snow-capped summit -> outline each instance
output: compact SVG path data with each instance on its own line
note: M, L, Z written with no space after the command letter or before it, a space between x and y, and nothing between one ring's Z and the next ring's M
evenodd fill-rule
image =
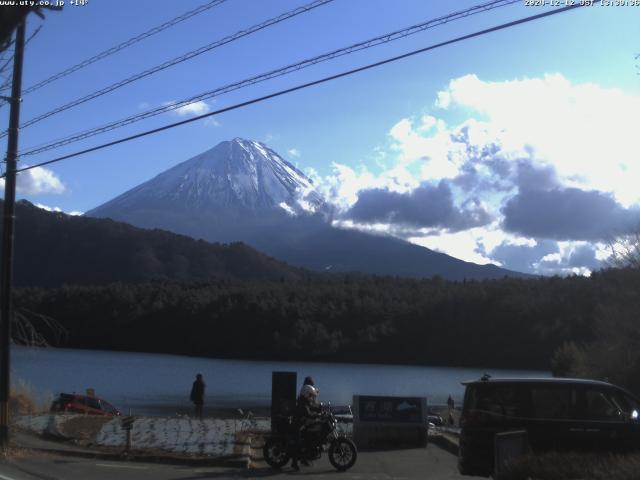
M90 212L93 216L106 216L112 209L139 208L143 205L149 208L166 207L194 212L216 211L230 208L236 211L256 212L274 208L293 216L304 211L315 212L325 203L315 190L310 179L294 166L264 144L256 141L235 138L234 140L221 142L213 148L175 166Z
M395 238L372 235L357 231L332 227L332 210L315 190L309 178L263 143L235 138L177 165L106 203L86 213L86 217L108 217L145 228L159 228L214 242L244 242L269 255L286 261L290 264L319 271L354 272L421 277L436 275L451 279L476 278L498 278L512 273L492 265L482 266L468 263ZM185 261L178 253L167 258L154 256L151 249L138 251L138 260L145 265L146 271L153 272L163 262L171 262L176 272Z

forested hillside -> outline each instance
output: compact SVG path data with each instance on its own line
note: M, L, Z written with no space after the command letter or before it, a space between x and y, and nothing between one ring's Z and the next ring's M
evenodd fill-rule
M101 287L71 286L54 289L29 288L17 291L15 302L17 310L46 314L61 323L68 332L64 347L158 352L230 358L349 361L510 368L550 368L553 354L568 342L579 345L591 343L600 337L602 330L616 325L615 319L636 315L640 269L612 269L584 277L497 280L491 281L450 282L439 279L419 280L366 276L341 276L299 280L218 280L190 283L165 280L133 284L116 283ZM629 328L638 332L638 327L631 323Z
M62 213L44 211L25 201L16 203L15 260L14 276L16 285L25 286L56 287L64 284L99 285L117 281L133 282L149 280L155 278L168 278L189 280L216 277L228 277L240 279L298 279L310 274L269 257L241 243L221 244L211 243L160 230L146 230L112 220L70 216Z

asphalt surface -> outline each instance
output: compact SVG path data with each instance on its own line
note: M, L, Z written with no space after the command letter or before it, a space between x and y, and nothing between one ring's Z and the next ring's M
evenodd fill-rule
M317 479L382 480L396 479L400 480L421 479L469 479L458 474L456 464L456 456L444 449L432 443L427 448L372 452L360 452L355 466L349 471L342 473L335 471L325 456L309 467L303 467L300 472L295 472L288 466L278 471L259 464L252 469L245 469L229 467L200 467L91 459L47 453L17 451L0 463L0 480L113 480L162 480L241 479L260 478L279 479L299 477L311 480Z

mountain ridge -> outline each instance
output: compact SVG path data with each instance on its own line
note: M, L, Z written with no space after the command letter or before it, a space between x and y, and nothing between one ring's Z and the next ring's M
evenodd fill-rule
M368 274L392 275L422 278L437 276L451 280L500 278L504 276L531 277L526 274L503 269L495 265L480 265L464 261L393 237L334 227L330 223L332 209L315 190L310 179L265 144L236 137L233 141L226 141L161 173L144 183L87 212L87 216L111 218L144 228L160 228L213 242L241 241L269 255L293 265L318 271L357 272Z
M187 236L160 230L146 230L121 222L105 219L69 215L59 212L48 212L24 200L16 202L15 255L14 283L18 286L58 287L65 284L88 285L101 285L113 282L138 282L161 278L195 281L213 278L288 280L298 280L311 274L265 255L242 243L236 243L224 245L197 240Z
M174 166L100 206L87 212L87 216L94 216L96 212L109 210L115 207L127 208L132 200L136 202L154 200L162 202L168 201L191 210L199 211L212 208L229 207L242 210L246 212L279 207L286 212L291 212L283 204L295 211L303 207L296 205L296 200L302 198L313 207L320 207L324 202L313 189L311 180L294 166L263 144L238 138L231 141L225 141L206 151Z

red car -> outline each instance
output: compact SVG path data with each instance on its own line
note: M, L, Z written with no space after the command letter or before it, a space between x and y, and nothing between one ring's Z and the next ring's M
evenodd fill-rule
M64 412L105 416L116 416L121 413L112 405L104 400L94 397L83 395L61 393L53 402L51 406L51 412Z

